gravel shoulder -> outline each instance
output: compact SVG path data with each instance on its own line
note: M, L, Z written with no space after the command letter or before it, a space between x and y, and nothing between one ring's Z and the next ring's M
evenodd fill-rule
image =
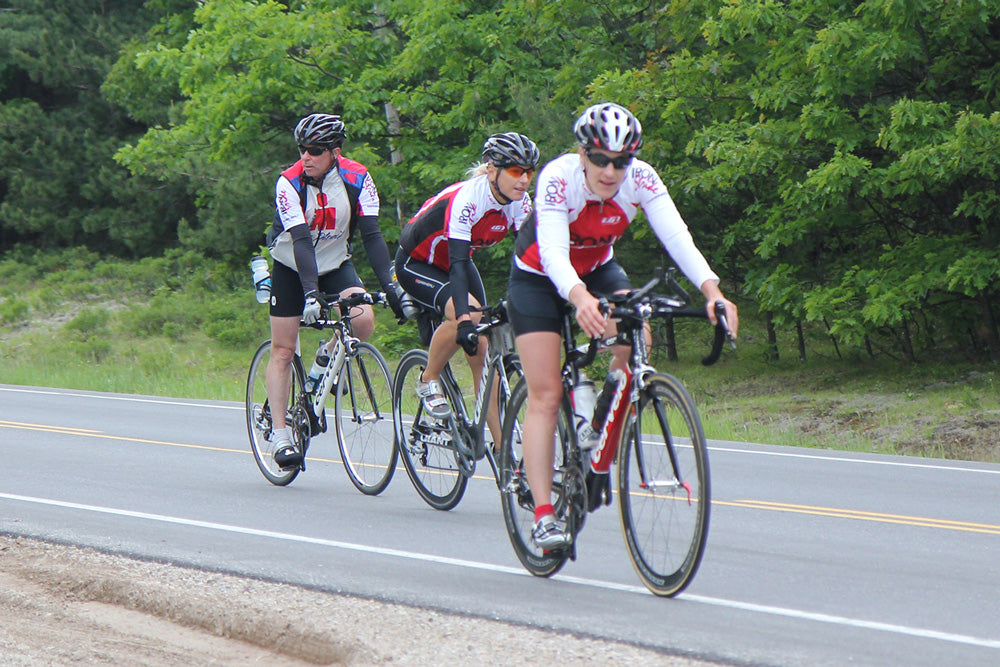
M624 644L549 632L507 623L315 591L292 586L142 560L16 536L0 535L0 651L4 665L25 666L84 664L99 665L141 664L150 667L193 665L373 665L482 664L503 665L546 664L637 664L685 667L713 664Z

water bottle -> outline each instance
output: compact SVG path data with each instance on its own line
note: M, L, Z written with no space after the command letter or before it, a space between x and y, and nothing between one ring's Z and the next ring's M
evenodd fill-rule
M403 315L406 320L410 320L416 317L420 309L419 305L415 301L412 296L407 293L399 284L395 277L395 273L392 274L391 287L399 298Z
M270 298L271 280L266 259L259 255L253 257L250 263L251 270L256 293L256 298L259 303L267 303Z
M323 341L321 341L316 356L308 373L305 384L305 389L307 393L313 393L316 389L326 369L329 364L330 358Z
M579 375L577 384L573 388L573 404L578 434L578 441L581 449L588 450L596 446L599 440L599 433L595 431L591 425L596 399L596 390L594 384L582 371Z
M603 430L610 406L616 391L620 382L625 380L626 376L622 370L618 369L609 372L605 379L602 389L596 401L593 418L591 424L595 431L599 433Z

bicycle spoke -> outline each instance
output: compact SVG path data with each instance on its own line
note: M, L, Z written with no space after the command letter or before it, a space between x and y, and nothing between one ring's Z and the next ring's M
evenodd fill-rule
M336 433L345 468L351 481L359 490L368 495L376 495L385 489L391 480L395 467L397 455L393 427L388 418L391 413L392 395L392 383L387 364L377 349L367 343L359 343L356 354L348 358L341 373L340 384L335 390ZM345 395L341 390L344 385L348 390Z

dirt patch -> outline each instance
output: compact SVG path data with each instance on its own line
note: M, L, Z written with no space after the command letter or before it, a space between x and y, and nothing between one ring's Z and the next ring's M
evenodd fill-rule
M29 666L80 663L98 665L141 664L148 667L177 667L195 664L230 665L372 665L481 664L504 665L545 664L639 664L689 667L712 664L619 643L565 636L511 624L307 590L298 587L144 561L30 539L0 535L0 651L4 665Z

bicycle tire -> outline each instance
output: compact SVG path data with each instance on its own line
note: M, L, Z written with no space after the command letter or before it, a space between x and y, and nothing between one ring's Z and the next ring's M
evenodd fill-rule
M461 472L454 446L451 442L452 435L450 423L446 425L425 415L421 401L415 392L416 384L428 361L427 351L415 349L407 352L399 362L393 382L393 418L398 452L411 483L422 499L434 509L446 511L455 507L463 497L467 484L467 479Z
M367 495L379 495L392 480L397 460L394 427L392 423L392 380L387 363L379 351L370 344L363 342L358 344L356 353L348 357L341 372L338 386L333 388L336 435L344 466L350 480L358 490ZM346 395L341 389L346 384Z
M522 431L527 403L527 383L522 379L514 388L507 406L502 429L503 434L499 459L501 497L505 526L515 554L524 567L535 576L548 577L559 571L569 557L569 550L545 552L534 545L531 535L534 519L534 505L523 466ZM565 404L560 408L557 424L556 473L553 483L553 504L561 504L562 487L559 472L562 467L567 447L568 429L573 422Z
M269 439L272 426L267 399L266 380L266 371L271 353L271 340L261 344L254 355L248 372L246 394L246 420L251 449L258 467L267 480L276 486L285 486L292 482L297 476L301 468L282 469L273 461L274 449ZM300 428L296 428L295 424L302 419L295 416L308 409L304 391L304 375L300 358L295 354L290 367L291 379L288 404L289 408L286 420L291 430L293 443L300 448L308 444Z
M618 491L622 531L633 566L645 586L656 595L670 597L678 594L692 581L702 560L707 539L710 511L710 476L706 441L698 412L689 394L680 381L670 375L657 373L648 377L641 393L637 412L632 412L622 431L618 470ZM674 474L671 456L676 458L680 481ZM687 489L678 482L686 482L691 488Z

